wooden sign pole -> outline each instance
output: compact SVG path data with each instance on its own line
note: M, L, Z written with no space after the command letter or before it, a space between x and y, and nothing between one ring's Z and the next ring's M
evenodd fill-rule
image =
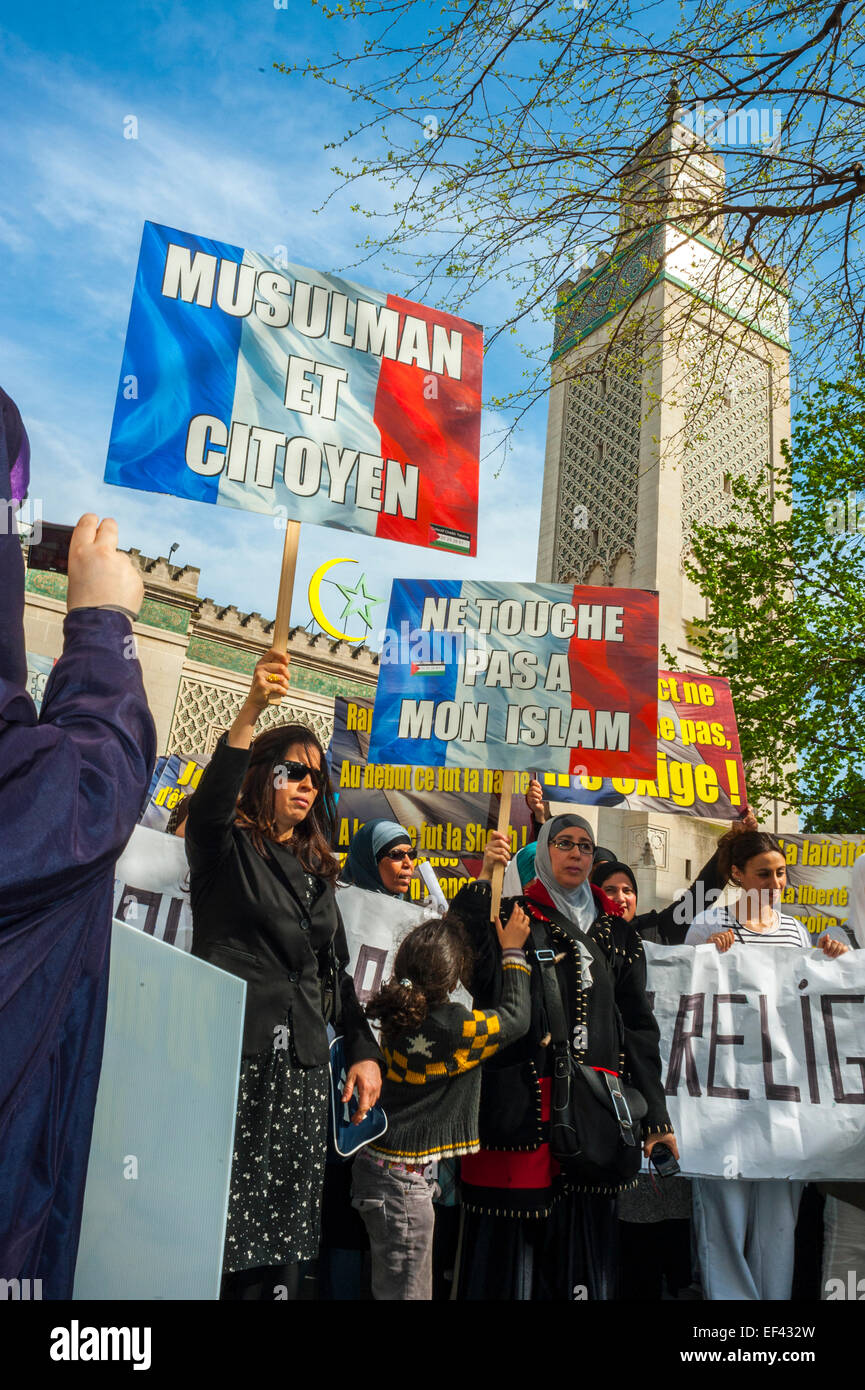
M511 805L515 773L511 770L505 770L502 775L502 787L497 830L503 833L507 833L510 821ZM495 921L499 914L505 865L498 864L493 868L491 903L491 921Z
M286 529L273 634L272 647L276 651L287 653L289 627L300 532L300 523L289 519L286 524ZM268 705L278 705L281 701L281 696L277 695L269 698Z

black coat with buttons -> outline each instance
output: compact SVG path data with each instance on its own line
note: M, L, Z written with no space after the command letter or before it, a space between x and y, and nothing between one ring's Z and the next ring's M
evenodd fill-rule
M268 845L286 883L255 848L246 831L235 822L237 800L249 763L250 751L231 747L221 739L189 805L185 843L189 863L193 932L192 954L247 981L243 1052L247 1057L268 1050L289 1015L295 1059L305 1068L327 1063L329 1052L322 1002L322 980L327 978L333 942L341 1004L340 1029L344 1036L347 1065L364 1060L384 1061L360 1006L348 969L349 952L332 885L316 877L311 896L306 873L288 844Z
M515 901L541 926L541 936L557 954L556 973L569 1027L573 1029L575 1057L583 1063L625 1075L645 1097L649 1109L642 1126L646 1134L671 1131L661 1076L658 1028L646 992L646 965L640 936L617 916L602 910L606 899L593 888L598 914L588 933L579 932L556 908L540 881L534 880L519 899L502 899L500 917L506 922ZM546 1140L546 1128L541 1122L541 1077L550 1074L553 1061L539 963L532 940L525 949L531 969L531 1022L527 1033L483 1064L479 1131L484 1149L534 1149ZM494 1008L500 999L502 980L501 950L490 922L490 884L479 882L466 885L452 902L451 911L465 923L474 952L472 991L475 1007ZM582 992L577 986L582 977L578 940L592 959L591 979Z

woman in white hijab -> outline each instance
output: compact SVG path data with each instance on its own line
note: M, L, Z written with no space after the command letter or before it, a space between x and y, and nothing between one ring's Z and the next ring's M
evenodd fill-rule
M657 1027L645 993L645 959L639 935L623 923L611 902L588 882L595 847L593 831L585 819L570 813L545 822L538 837L534 877L519 899L502 901L503 915L518 901L533 921L528 958L532 968L532 1021L527 1035L489 1060L483 1070L480 1118L481 1152L462 1161L463 1214L456 1297L471 1300L570 1300L615 1298L616 1266L616 1193L622 1185L616 1174L585 1189L554 1160L549 1145L550 1090L553 1052L541 978L542 960L552 963L565 1012L575 1060L597 1070L626 1075L645 1098L649 1110L643 1123L645 1152L662 1142L679 1156L664 1102ZM492 833L479 880L460 891L451 908L465 922L476 953L472 989L476 1008L493 1007L501 989L501 967L493 949L495 939L490 921L490 884L494 867L510 859L509 837Z

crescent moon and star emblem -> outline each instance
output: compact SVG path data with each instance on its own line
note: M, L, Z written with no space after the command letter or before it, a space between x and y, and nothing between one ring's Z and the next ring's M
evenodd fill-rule
M355 587L351 588L334 580L325 578L329 571L337 565L345 564L358 565L356 560L346 557L338 557L326 561L317 568L311 578L308 591L309 606L315 620L324 631L336 639L352 643L364 642L372 626L371 610L384 600L371 594L366 589L366 577L362 572ZM359 616L367 631L362 636L352 636L336 627L326 616L321 600L321 587L323 583L329 583L339 590L346 602L338 621L343 624L353 615Z

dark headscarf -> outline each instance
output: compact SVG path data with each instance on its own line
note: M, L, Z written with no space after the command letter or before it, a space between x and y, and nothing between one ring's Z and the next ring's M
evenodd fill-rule
M633 886L635 897L639 894L633 870L627 865L619 861L614 860L598 863L593 869L590 876L590 882L601 889L604 883L616 874L621 873L627 876Z
M378 863L388 850L400 844L412 844L411 837L405 828L394 822L382 819L366 822L352 839L342 874L343 881L373 892L387 893L379 872ZM391 896L402 897L396 894Z
M601 846L597 846L594 853L593 862L595 866L605 863L611 863L618 862L617 857L613 851Z

